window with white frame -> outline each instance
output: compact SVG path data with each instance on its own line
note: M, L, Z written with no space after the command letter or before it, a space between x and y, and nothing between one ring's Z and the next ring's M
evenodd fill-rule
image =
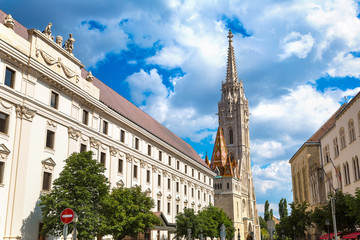
M106 134L107 136L108 132L108 122L105 120L103 120L102 123L102 133Z
M152 149L151 145L148 145L148 150L147 154L150 156L151 156L152 150Z
M124 130L120 130L120 141L123 143L125 143L125 131Z
M159 154L158 158L159 156L159 161L162 161L162 152L163 151L159 150Z
M5 113L1 112L0 113L0 132L6 134L8 133L9 119L9 115Z
M53 159L52 158L48 158L42 161L42 170L43 168L42 175L42 192L48 192L51 190L52 182L52 178L55 165L56 165Z
M353 119L350 119L348 123L349 139L349 141L350 143L356 140L355 131L354 123Z
M134 148L137 150L139 150L139 140L140 139L136 138L134 140Z
M89 112L87 110L83 109L82 118L82 123L86 125L88 125L89 121Z
M55 132L49 129L47 129L46 132L46 142L45 144L46 148L54 149L55 141Z
M50 96L50 107L57 109L58 109L59 97L59 93L58 93L53 90L52 89Z
M344 127L340 128L339 132L340 138L340 149L342 149L346 147L345 132L344 128L342 128Z
M14 88L15 78L15 71L7 67L6 68L5 77L4 84L9 87L12 88Z
M345 179L345 183L346 185L350 184L350 179L349 166L348 162L345 162L343 165Z

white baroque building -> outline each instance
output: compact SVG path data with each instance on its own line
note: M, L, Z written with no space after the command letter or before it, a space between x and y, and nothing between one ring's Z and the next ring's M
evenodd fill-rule
M51 190L52 181L58 177L64 166L64 161L71 153L92 150L95 158L106 166L106 174L112 187L121 186L129 187L138 185L154 199L156 205L153 210L165 221L165 226L156 229L147 236L153 239L169 239L170 235L167 230L174 226L175 216L186 207L194 208L196 212L214 201L214 195L212 179L215 175L194 150L191 146L106 85L84 69L84 65L72 54L74 39L72 34L65 43L65 50L62 46L62 37L52 37L50 23L43 32L35 29L27 29L5 13L0 10L0 239L39 239L39 228L41 224L41 214L38 204L39 196Z
M341 190L346 193L354 194L357 188L360 188L360 106L360 92L347 103L342 106L336 114L334 123L330 130L320 139L322 152L321 158L325 174L325 185L326 195L335 190Z

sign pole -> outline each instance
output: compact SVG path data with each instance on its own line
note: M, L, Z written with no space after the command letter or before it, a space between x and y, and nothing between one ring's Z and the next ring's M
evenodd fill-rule
M63 235L65 240L66 239L67 239L68 228L68 224L64 224Z

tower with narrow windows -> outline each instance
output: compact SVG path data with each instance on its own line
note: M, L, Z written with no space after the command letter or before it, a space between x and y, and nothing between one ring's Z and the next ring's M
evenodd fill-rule
M226 80L222 82L221 94L221 98L218 104L218 112L219 126L216 138L210 166L217 175L214 179L214 188L215 192L214 199L215 206L222 208L233 219L236 232L236 239L239 232L242 239L260 239L260 230L257 212L255 194L251 169L249 131L249 115L248 100L246 99L242 81L238 79L235 58L233 43L233 35L230 30L228 36L229 42L227 64Z

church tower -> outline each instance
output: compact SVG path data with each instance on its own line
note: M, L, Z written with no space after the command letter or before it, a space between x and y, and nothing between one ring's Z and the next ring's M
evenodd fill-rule
M216 138L210 166L217 174L214 180L214 185L215 197L214 195L215 206L222 208L233 221L236 232L235 239L238 239L238 234L240 234L241 240L250 239L260 239L260 229L257 211L255 194L251 169L249 131L249 115L248 100L246 99L242 81L238 79L235 58L233 43L233 35L230 29L228 36L229 42L227 64L226 80L222 82L221 95L221 99L218 104L218 110L219 126Z

